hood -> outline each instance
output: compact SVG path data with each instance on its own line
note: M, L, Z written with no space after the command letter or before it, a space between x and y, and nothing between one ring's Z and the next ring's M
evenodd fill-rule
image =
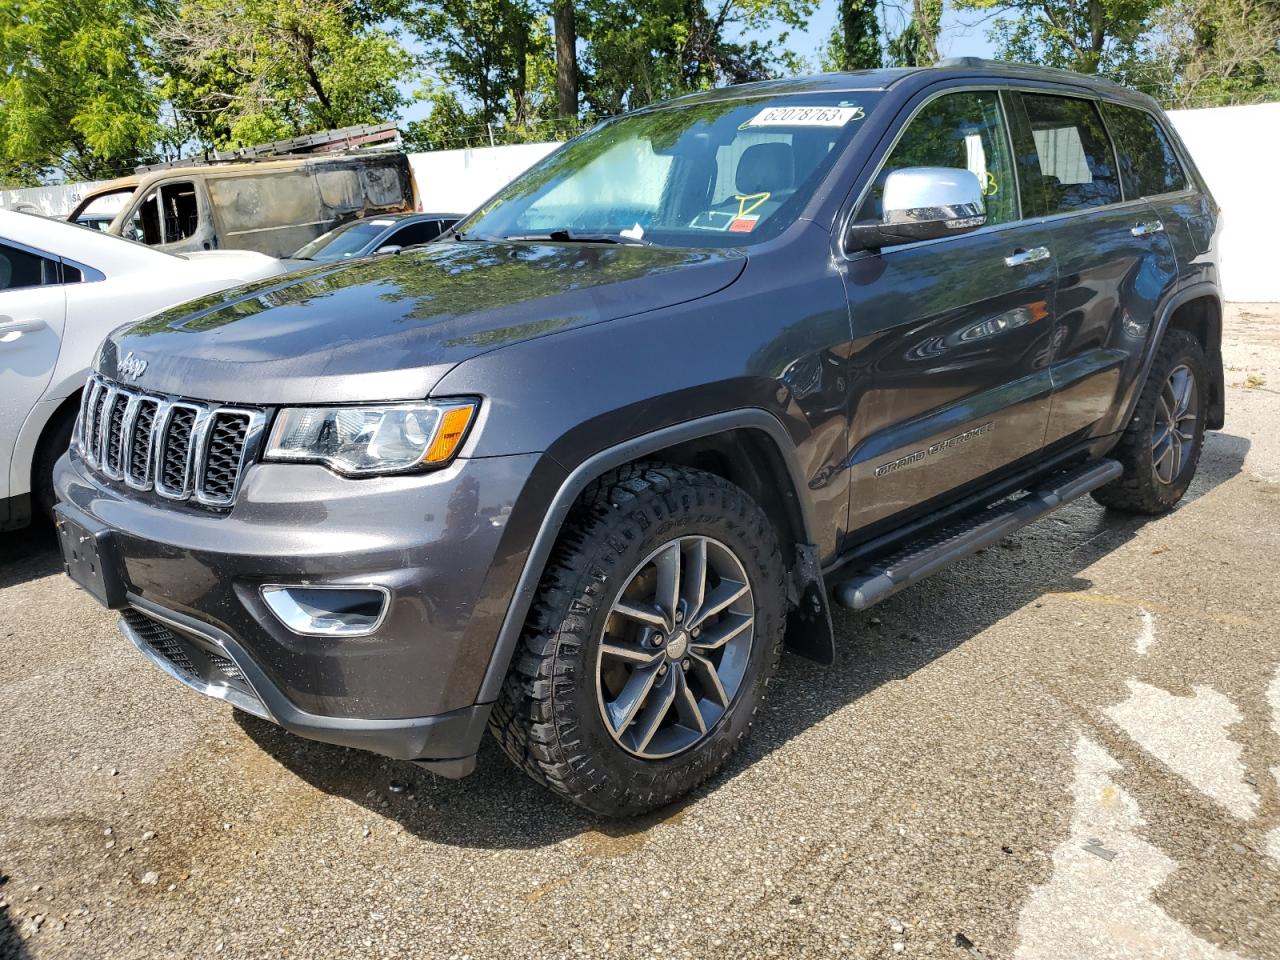
M449 369L472 356L521 341L704 297L734 282L745 264L745 256L734 250L679 250L645 246L541 243L489 243L456 241L306 271L222 292L165 311L114 332L103 345L98 370L117 380L117 361L130 353L147 364L133 384L145 390L229 403L266 404L393 400L425 397Z

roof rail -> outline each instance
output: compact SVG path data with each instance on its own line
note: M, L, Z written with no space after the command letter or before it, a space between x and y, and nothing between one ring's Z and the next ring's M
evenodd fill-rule
M137 166L134 172L139 173L171 168L212 165L222 163L283 159L319 154L348 152L373 147L380 149L399 149L402 142L400 132L395 122L377 125L358 125L310 134L269 143L218 151L208 151L201 157L180 158L172 161Z
M1109 78L1094 74L1088 74L1070 70L1011 61L1002 61L970 56L944 58L933 64L931 68L948 69L975 69L994 70L1031 77L1036 76L1079 85L1125 90L1124 86Z

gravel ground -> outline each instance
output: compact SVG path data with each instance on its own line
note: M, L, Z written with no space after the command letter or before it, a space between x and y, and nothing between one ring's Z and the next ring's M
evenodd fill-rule
M839 659L832 670L787 657L763 728L730 768L685 804L639 822L597 822L525 780L488 743L473 778L453 783L374 756L303 741L181 689L130 649L108 615L63 577L51 536L26 532L0 539L0 922L0 958L99 957L897 957L1280 957L1280 504L1280 307L1236 306L1227 330L1228 428L1208 438L1197 482L1174 514L1148 522L1106 514L1087 499L861 616L838 611Z

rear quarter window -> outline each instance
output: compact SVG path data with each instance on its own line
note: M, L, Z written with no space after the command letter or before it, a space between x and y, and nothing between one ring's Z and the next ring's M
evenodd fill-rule
M1101 108L1117 148L1121 175L1123 179L1126 195L1130 198L1153 196L1187 189L1188 181L1177 154L1169 140L1153 116L1136 108L1105 102Z

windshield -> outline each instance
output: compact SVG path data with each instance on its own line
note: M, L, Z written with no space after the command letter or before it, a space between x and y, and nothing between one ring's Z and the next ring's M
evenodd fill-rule
M334 229L309 242L297 251L294 258L332 261L362 255L372 243L396 222L388 217L363 221L357 220Z
M773 236L794 221L839 154L858 131L880 94L861 91L713 101L648 110L608 121L569 143L524 174L458 227L461 239L550 239L653 243L674 246L739 246Z

